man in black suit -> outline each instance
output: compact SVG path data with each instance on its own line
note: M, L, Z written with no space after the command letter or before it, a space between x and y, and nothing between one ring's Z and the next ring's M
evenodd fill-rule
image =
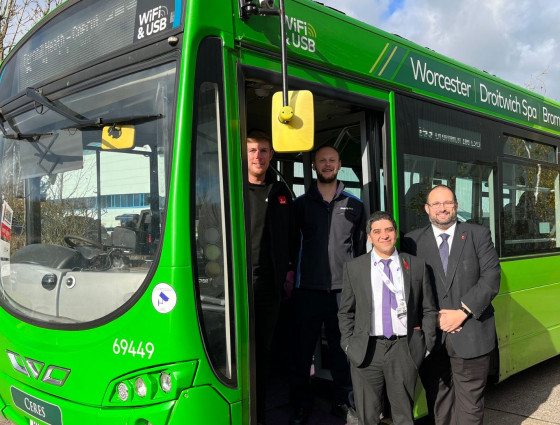
M429 193L424 207L432 224L410 232L403 238L401 249L414 255L418 253L426 260L440 307L438 319L439 328L434 349L423 364L420 373L427 397L429 412L437 425L446 425L455 422L460 425L473 424L482 424L484 410L483 391L486 385L490 364L490 354L496 344L494 312L491 302L499 291L501 270L498 257L492 241L489 229L479 225L457 222L457 199L452 190L445 185L437 185Z
M341 335L341 346L349 358L356 408L361 425L377 425L382 411L385 385L390 405L394 425L413 424L413 408L415 388L419 367L427 353L434 345L436 329L437 309L424 260L407 254L399 254L395 248L397 237L396 223L391 215L381 210L370 215L366 225L369 240L373 245L373 251L344 264L343 273L343 288L338 316Z

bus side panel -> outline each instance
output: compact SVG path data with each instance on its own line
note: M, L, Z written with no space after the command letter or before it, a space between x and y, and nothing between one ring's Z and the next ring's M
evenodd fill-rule
M226 400L224 400L214 388L209 386L202 386L193 388L183 391L173 410L170 418L169 425L179 425L200 423L201 424L230 425L231 421L230 414L230 407Z
M420 418L426 416L428 413L425 391L421 383L420 378L418 378L416 387L414 400L415 400L413 413L415 418Z
M555 264L559 259L554 256L549 257L507 262L502 262L502 286L500 295L494 300L493 304L496 310L496 318L498 341L500 353L500 380L556 355L560 349L560 324L558 320L558 312L557 301L560 297L560 275Z

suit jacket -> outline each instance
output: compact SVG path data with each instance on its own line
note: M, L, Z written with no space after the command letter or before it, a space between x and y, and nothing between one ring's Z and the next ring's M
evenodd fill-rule
M401 249L414 255L417 253L426 260L440 309L458 309L463 302L472 312L473 316L464 323L461 332L449 334L438 330L438 337L436 341L436 349L446 338L450 338L454 349L461 358L474 358L488 353L495 347L496 339L494 312L491 302L499 291L501 270L497 253L492 242L489 229L480 225L465 223L457 223L448 260L447 276L444 272L436 240L431 225L409 232L401 242Z
M351 363L358 368L363 364L367 352L371 326L371 319L373 310L371 276L371 254L367 253L343 265L343 285L338 316L341 335L341 345ZM410 354L415 364L418 368L425 356L426 350L432 350L435 342L437 313L436 305L426 266L424 260L407 254L399 254L403 275L404 290L407 307L407 338Z

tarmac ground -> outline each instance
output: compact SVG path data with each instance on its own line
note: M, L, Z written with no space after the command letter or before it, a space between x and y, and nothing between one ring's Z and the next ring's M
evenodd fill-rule
M560 355L522 372L498 384L488 386L485 395L485 425L541 425L560 424ZM288 395L289 391L287 383L282 377L278 375L269 395L268 405L268 425L287 425L289 421L290 411ZM320 379L316 379L313 386L316 394L315 405L307 425L342 425L346 422L329 414L331 406L329 401L330 383ZM424 419L419 419L416 425L431 425ZM0 418L0 425L14 425L9 422Z
M560 356L551 359L513 376L498 384L488 384L485 395L485 425L541 425L560 424ZM315 391L319 395L307 425L342 425L346 422L330 415L330 404L327 400L328 385L315 382ZM269 405L269 425L288 425L289 421L290 409L286 397L272 397L278 402L284 399L286 404ZM416 421L416 425L434 425L424 418ZM278 386L276 391L287 391L287 387Z
M485 425L533 425L560 424L560 355L551 359L526 370L507 379L501 383L488 387L485 400Z

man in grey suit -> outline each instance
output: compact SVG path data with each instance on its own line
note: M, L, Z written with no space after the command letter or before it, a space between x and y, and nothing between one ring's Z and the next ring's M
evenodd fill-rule
M394 425L413 424L413 408L415 388L419 367L427 353L434 345L436 328L437 310L426 266L424 260L407 254L399 254L395 248L397 237L396 223L391 215L381 210L370 215L366 225L367 236L373 246L373 250L345 264L343 270L343 286L338 316L341 335L341 346L349 358L356 408L361 425L377 425L382 411L385 385L390 405Z
M460 425L483 423L484 404L483 391L486 385L490 364L490 355L496 344L494 312L491 302L499 291L501 270L498 257L488 228L474 224L457 222L457 199L452 190L445 185L437 185L429 193L424 206L432 225L409 232L402 240L401 249L412 254L418 253L426 260L440 307L438 319L439 328L434 349L423 364L419 374L426 391L429 412L437 425L447 425L453 423Z

